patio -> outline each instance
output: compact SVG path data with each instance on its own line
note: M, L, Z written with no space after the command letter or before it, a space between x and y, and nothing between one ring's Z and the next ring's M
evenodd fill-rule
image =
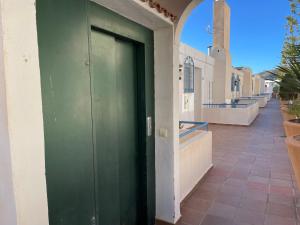
M269 103L265 109L261 109L260 115L250 127L217 125L210 125L209 128L213 133L213 157L214 167L197 187L191 196L182 203L182 217L177 225L297 225L297 210L295 204L295 197L298 193L293 177L291 166L288 158L286 146L284 144L282 121L278 102L273 100Z

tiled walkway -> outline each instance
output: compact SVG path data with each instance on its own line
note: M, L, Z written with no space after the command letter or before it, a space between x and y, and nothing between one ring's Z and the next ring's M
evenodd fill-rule
M248 127L210 125L210 128L213 132L213 155L214 167L192 195L182 204L182 214L183 216L178 225L297 225L295 201L295 197L298 193L293 180L292 171L283 137L282 119L280 114L278 102L271 100L266 108L261 110L260 114L252 126Z

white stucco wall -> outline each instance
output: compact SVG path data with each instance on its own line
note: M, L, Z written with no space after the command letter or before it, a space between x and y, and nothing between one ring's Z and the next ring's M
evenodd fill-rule
M250 101L256 100L260 108L261 108L265 107L268 101L269 96L252 96L254 97L246 98L248 97L243 97L241 98L239 103L244 104L246 103L247 105L249 102Z
M232 68L232 74L234 74L238 76L240 80L240 91L235 94L237 95L236 98L242 97L240 96L243 96L244 82L244 73L241 71L233 67Z
M191 107L189 111L185 111L183 106L184 100L185 95L189 95L191 94L184 94L184 75L183 70L184 72L183 66L180 74L181 78L179 81L179 104L180 120L191 121L195 120L200 121L202 120L202 104L212 103L213 93L214 71L215 59L183 43L180 43L179 58L180 65L184 66L185 57L189 56L193 58L195 66L195 93L193 94L193 107Z
M275 81L265 80L265 86L266 84L265 93L267 93L272 94L273 92L273 88L274 88L276 84Z
M176 48L174 48L169 44L173 44L173 29L171 28L160 29L155 32L155 101L156 129L155 133L156 169L156 215L158 219L165 221L175 223L180 217L180 200L179 177L179 159L178 152L179 144L178 109L179 105L178 100L178 93L179 85L177 76L173 76L174 72L178 73L178 66L173 64L173 55ZM167 130L167 138L160 135L160 130ZM169 48L165 48L169 45Z
M261 78L260 79L260 94L264 94L266 90L265 87L265 79Z
M231 13L230 8L226 2L227 1L214 1L214 25L216 32L214 32L214 40L212 49L211 56L215 58L214 78L213 97L213 103L219 103L230 102L232 97L231 88L232 66L231 56L230 51L230 15Z
M39 66L36 24L35 0L1 0L1 44L3 48L1 52L0 62L5 64L1 68L1 89L0 106L1 134L0 138L1 182L0 196L1 200L0 215L0 225L48 225L48 215L46 191L44 151L43 123Z
M185 199L187 196L195 187L198 183L212 166L212 133L210 132L202 131L193 137L180 144L180 186L181 192L180 190L181 201Z
M237 69L236 70L243 74L243 82L242 95L240 96L245 97L251 97L253 93L252 88L252 72L250 68L242 67L240 67Z
M247 126L251 124L257 116L259 112L259 105L260 104L256 103L251 105L246 108L234 108L230 107L222 108L204 108L203 113L205 121L209 122L210 123L222 124L237 125L245 125Z
M261 92L261 86L262 84L260 76L257 75L252 77L253 83L253 95L259 95Z
M4 73L4 56L2 53L4 52L3 45L3 36L2 17L0 13L0 182L0 224L7 224L16 225L17 223L16 208L14 191L13 184L12 170L10 146L9 137L7 110L6 93ZM0 1L0 11L2 8L2 4Z

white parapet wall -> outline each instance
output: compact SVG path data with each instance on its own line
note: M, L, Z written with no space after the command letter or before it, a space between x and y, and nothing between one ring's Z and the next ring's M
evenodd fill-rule
M221 124L236 125L240 125L249 126L256 118L259 112L259 104L256 102L247 106L236 106L236 108L235 108L231 106L215 107L207 106L203 108L203 114L204 120L210 123Z
M184 200L187 196L195 187L207 172L212 166L212 133L208 131L198 131L189 135L185 138L181 138L180 145L180 193L181 201Z
M240 104L247 103L250 101L253 101L254 100L258 102L260 108L264 108L267 105L268 101L268 96L254 96L250 97L244 97L240 98L239 104L240 102Z

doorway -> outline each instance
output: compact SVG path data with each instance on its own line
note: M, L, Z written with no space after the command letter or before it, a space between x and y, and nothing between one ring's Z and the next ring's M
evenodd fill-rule
M115 36L95 28L91 29L91 78L92 112L94 140L95 189L97 216L98 224L110 224L133 225L142 223L141 218L138 217L141 207L139 204L142 199L141 193L143 192L140 171L138 162L141 157L139 154L144 152L139 139L139 110L138 94L137 49L136 44L131 40Z
M142 224L153 225L155 216L155 175L154 126L154 80L153 31L123 17L97 4L83 0L46 0L37 2L37 18L42 89L45 142L45 151L46 173L49 219L50 225L80 225L84 224L99 225L127 225ZM152 129L146 129L147 121L152 121Z

